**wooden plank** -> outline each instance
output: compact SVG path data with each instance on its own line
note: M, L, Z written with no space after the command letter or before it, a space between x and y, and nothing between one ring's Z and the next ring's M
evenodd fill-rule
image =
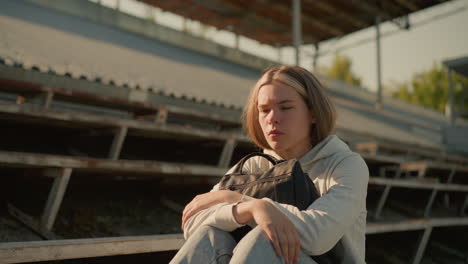
M400 165L400 169L404 171L418 171L426 169L428 165L427 161L409 161L411 162L405 161L407 162L402 162Z
M114 136L114 137L109 154L109 159L113 160L117 160L119 158L123 144L127 134L128 128L124 126L119 128L118 128Z
M387 151L395 152L399 152L402 154L412 154L420 156L437 160L445 160L449 162L453 162L465 164L468 163L468 158L466 157L455 154L448 154L445 149L432 148L406 144L396 143L392 144L381 142L364 142L357 145L361 146L356 150L361 149L364 151L372 151L373 149ZM380 152L376 154L381 154Z
M455 164L432 161L411 161L409 162L403 162L401 165L401 169L404 170L410 170L435 169L446 170L449 172L448 177L450 177L451 172L454 170L461 172L468 172L468 166L464 165Z
M169 235L133 236L124 237L108 238L76 239L47 241L22 242L0 243L0 260L4 263L16 263L71 259L109 256L144 253L177 250L184 244L183 234L171 234Z
M0 258L7 263L33 262L51 260L58 260L95 257L120 255L177 250L184 244L183 234L172 234L170 235L136 236L122 237L82 239L60 240L44 241L22 242L0 243ZM382 223L367 223L366 234L375 234L379 233L411 231L444 226L451 226L468 225L468 217L464 218L421 219Z
M399 164L405 161L403 158L379 154L375 156L373 155L363 153L359 153L366 162L375 163L379 163L387 165L390 164Z
M251 142L246 136L240 133L223 132L211 130L207 130L192 128L186 128L182 126L174 125L158 125L154 123L100 115L52 109L46 109L42 107L33 105L25 105L3 104L0 107L0 114L8 115L11 119L28 121L32 120L43 123L57 125L63 125L93 128L109 128L128 127L128 135L134 134L143 135L149 137L156 137L161 134L175 136L182 136L188 138L208 138L214 140L225 140L233 136L238 142Z
M16 152L0 151L0 165L12 167L26 167L47 168L51 167L66 168L71 168L78 171L87 171L107 173L126 172L138 175L154 175L158 174L163 175L186 175L213 177L220 177L225 174L225 169L213 166L199 165L193 165L178 163L151 161L145 161L123 160L114 161L105 159L83 158L77 158L64 156Z
M54 181L53 186L49 194L48 198L43 214L41 218L41 226L48 230L52 230L53 225L60 207L66 189L72 172L72 168L66 168L62 169L58 169L60 174L55 177Z
M367 154L371 156L376 156L377 154L378 148L378 144L375 142L366 142L364 143L359 143L355 145L355 151Z
M468 217L457 217L453 218L429 218L406 220L387 222L368 222L366 228L366 234L376 234L381 233L396 232L411 231L420 230L424 229L428 227L437 227L460 226L468 226Z
M172 234L168 235L135 236L121 237L99 238L41 241L0 243L0 259L7 263L35 262L39 261L83 258L134 254L174 250L178 250L184 244L183 234ZM442 226L449 226L468 225L468 218L420 219L386 223L367 223L366 234L373 234L391 232L398 232L420 230Z
M0 78L0 90L7 92L23 94L26 93L30 93L37 94L52 91L55 98L65 101L87 105L97 106L133 112L136 116L141 115L156 114L160 108L164 108L169 112L174 114L174 116L190 118L229 125L240 126L240 122L239 118L231 118L215 113L202 112L197 110L165 105L156 105L108 96L100 95L93 93L57 87L50 87L32 83L16 80Z
M468 192L468 185L455 184L439 183L434 183L426 182L418 180L396 179L392 179L376 177L369 177L369 184L382 185L390 185L396 187L408 188L423 189L433 189L441 191L451 191Z

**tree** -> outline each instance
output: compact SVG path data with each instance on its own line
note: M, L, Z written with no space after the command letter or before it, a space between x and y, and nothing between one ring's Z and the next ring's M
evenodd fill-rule
M352 71L352 60L348 57L343 55L337 54L334 58L331 67L327 67L319 69L320 72L328 76L336 79L343 80L344 82L359 86L361 85L361 78L357 77Z
M415 74L410 82L401 83L393 85L393 96L402 100L434 109L441 112L445 112L445 107L448 101L448 94L449 86L446 68L440 65L434 64L431 69ZM465 93L468 92L468 78L455 74L454 73L452 78L454 90L455 105L458 106ZM466 111L468 108L468 100L462 103L461 109L456 109L456 111Z

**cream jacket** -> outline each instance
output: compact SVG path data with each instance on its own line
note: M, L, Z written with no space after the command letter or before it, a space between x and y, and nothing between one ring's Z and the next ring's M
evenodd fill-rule
M263 198L271 203L288 216L295 225L300 235L302 250L309 255L319 255L329 250L336 244L338 240L342 239L345 250L345 259L343 263L365 263L365 253L366 203L367 187L369 176L367 165L359 154L352 152L346 144L335 135L330 135L299 159L303 169L309 176L314 183L321 196L304 211L290 205L277 203L267 198ZM199 212L189 219L184 228L184 234L185 240L202 225L209 225L227 231L231 231L241 226L235 220L232 213L233 204L221 203ZM266 170L271 166L268 162L258 156L247 161L243 169L252 172ZM277 154L271 151L264 152L280 158ZM254 199L250 197L243 197L244 201ZM218 190L218 185L215 185L212 191ZM248 224L254 226L255 222Z

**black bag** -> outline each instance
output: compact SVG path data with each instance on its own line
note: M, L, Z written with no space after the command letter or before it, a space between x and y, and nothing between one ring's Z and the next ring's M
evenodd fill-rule
M306 210L310 204L320 197L313 183L307 174L303 172L300 164L296 159L288 160L278 160L270 155L262 153L252 153L242 158L233 172L224 176L219 183L219 190L231 190L256 198L262 198L267 197L277 202L296 206L300 210ZM274 166L266 171L259 174L243 174L242 170L246 161L254 156L260 156L271 162ZM311 256L318 264L324 264L341 263L343 259L344 249L340 240L331 250L324 254L319 256ZM235 230L231 233L238 243L251 229L248 225Z

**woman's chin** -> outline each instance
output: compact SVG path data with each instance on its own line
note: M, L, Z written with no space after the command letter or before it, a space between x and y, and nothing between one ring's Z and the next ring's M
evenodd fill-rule
M277 153L281 152L283 152L281 151L285 149L284 143L283 145L282 143L277 141L272 141L274 142L269 142L269 147L270 145L271 149Z

